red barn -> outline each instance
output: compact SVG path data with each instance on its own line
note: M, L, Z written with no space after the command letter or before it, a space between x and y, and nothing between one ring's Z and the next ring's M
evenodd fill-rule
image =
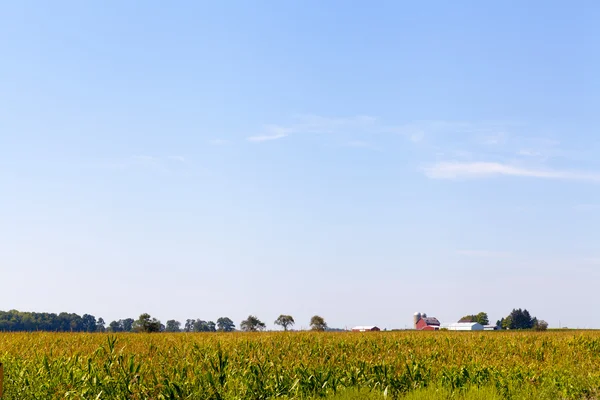
M416 330L440 330L440 322L434 317L428 317L424 312L423 314L419 313L415 313L414 318L414 326Z

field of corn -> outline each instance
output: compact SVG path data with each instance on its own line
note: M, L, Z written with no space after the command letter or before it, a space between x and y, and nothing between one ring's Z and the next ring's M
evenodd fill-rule
M280 333L128 334L0 333L0 361L4 366L4 400L53 399L263 399L279 397L291 399L341 398L417 398L419 393L427 393L421 398L469 398L468 393L474 393L474 398L536 398L568 399L599 398L600 392L600 333L592 331L565 332L425 332L323 333L300 332Z

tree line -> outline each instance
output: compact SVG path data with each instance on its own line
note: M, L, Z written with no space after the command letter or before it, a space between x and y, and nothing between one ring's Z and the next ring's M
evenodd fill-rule
M0 331L14 332L19 331L85 332L229 332L236 331L236 324L228 317L219 317L216 322L197 319L187 319L183 325L178 320L168 320L165 325L159 320L146 313L141 314L137 319L129 318L112 321L107 326L103 318L98 318L89 314L80 315L73 313L50 313L22 312L15 310L0 311ZM240 322L240 330L250 332L262 331L266 329L266 324L254 315L249 315L247 319ZM322 316L314 315L310 321L311 330L324 331L329 328ZM282 314L273 323L280 326L286 331L295 324L294 317Z
M536 317L532 317L527 309L523 310L519 308L520 309L513 309L511 313L507 317L503 318L497 322L497 326L501 327L503 329L531 329L541 331L548 329L548 324L545 320L540 320Z
M520 309L513 309L507 317L502 318L496 322L496 326L501 329L519 330L530 329L542 331L548 329L548 324L545 320L540 320L536 317L532 317L528 310L518 308ZM481 312L477 314L467 315L461 318L458 322L477 322L484 326L489 324L489 319L487 313Z

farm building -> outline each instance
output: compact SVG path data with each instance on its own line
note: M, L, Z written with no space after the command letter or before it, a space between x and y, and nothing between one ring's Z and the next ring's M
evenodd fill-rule
M501 328L496 325L484 325L484 330L488 331L489 330L498 330Z
M480 331L484 330L484 326L476 322L458 322L456 323L449 324L446 328L449 330L454 331Z
M434 317L427 317L427 314L418 312L414 314L414 328L417 330L440 330L440 322Z
M352 328L352 332L360 332L377 331L381 331L379 330L381 329L376 326L356 326Z

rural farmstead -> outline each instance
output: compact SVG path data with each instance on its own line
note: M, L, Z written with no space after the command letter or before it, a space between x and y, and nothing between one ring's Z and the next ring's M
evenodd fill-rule
M376 326L356 326L351 329L353 333L354 332L360 332L377 331L381 331L379 330L381 329Z
M418 312L414 314L414 328L417 330L429 330L431 331L440 329L440 323L438 319L434 317L427 317L427 314Z

